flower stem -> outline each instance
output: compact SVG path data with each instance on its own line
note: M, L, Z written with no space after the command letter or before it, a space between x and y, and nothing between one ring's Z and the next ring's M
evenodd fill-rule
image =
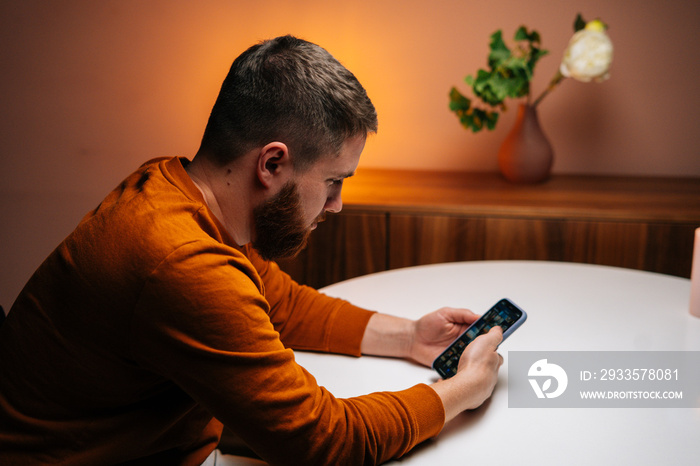
M531 107L536 107L540 103L542 99L552 91L565 77L559 70L557 72L550 82L548 86L533 103Z

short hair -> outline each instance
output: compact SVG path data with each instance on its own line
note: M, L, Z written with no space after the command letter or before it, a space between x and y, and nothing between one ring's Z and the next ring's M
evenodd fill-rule
M211 113L202 141L202 149L211 154L220 165L227 164L253 149L274 141L284 142L289 147L295 169L303 170L311 165L322 155L339 153L344 142L349 138L377 132L377 118L376 111L365 90L354 75L335 59L329 52L317 45L295 37L287 35L259 43L249 48L236 59L224 81Z

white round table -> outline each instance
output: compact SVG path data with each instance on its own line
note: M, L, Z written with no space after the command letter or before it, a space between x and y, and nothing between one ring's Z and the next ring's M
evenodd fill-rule
M355 278L325 288L321 291L370 309L414 319L442 306L465 307L482 314L501 297L510 298L528 312L528 320L498 349L505 359L494 395L480 409L464 413L446 426L438 437L419 446L400 460L401 464L432 465L466 464L471 465L690 465L700 464L700 408L597 408L525 409L508 407L508 351L700 351L700 320L688 313L690 281L682 278L618 268L569 263L509 261L452 263L406 268ZM350 397L380 391L401 390L416 384L434 382L438 376L433 370L402 360L364 356L360 358L297 351L297 360L337 397Z

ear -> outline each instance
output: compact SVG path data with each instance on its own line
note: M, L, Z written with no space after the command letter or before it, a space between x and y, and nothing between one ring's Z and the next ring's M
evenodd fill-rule
M283 185L288 179L291 174L292 168L288 147L284 143L278 142L272 142L261 148L258 156L256 169L258 179L265 188L273 188L277 185Z

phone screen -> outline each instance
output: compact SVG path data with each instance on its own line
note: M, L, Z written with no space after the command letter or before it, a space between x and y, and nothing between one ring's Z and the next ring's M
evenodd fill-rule
M448 378L456 374L460 357L468 344L480 335L486 333L492 328L499 325L503 331L503 339L510 335L526 318L526 313L510 301L506 299L502 299L476 321L456 340L434 361L433 366L443 378Z

